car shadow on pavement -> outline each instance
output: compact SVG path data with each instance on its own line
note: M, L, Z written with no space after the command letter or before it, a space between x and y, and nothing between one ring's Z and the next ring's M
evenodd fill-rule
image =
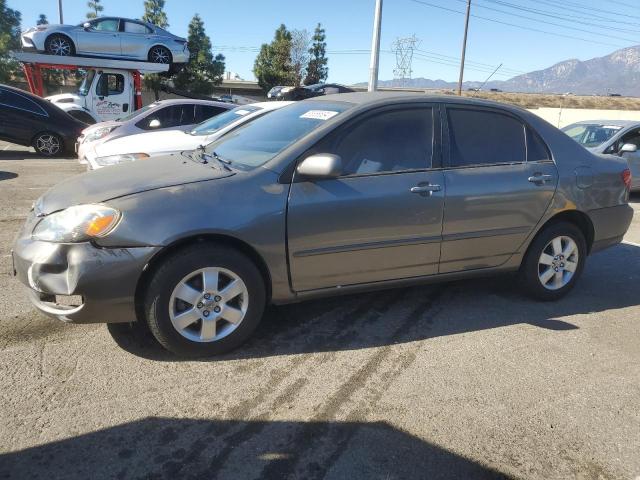
M0 181L13 179L18 177L18 174L14 173L15 172L0 171Z
M33 151L29 150L0 150L0 161L11 161L34 160L54 160L69 159L76 158L71 155L67 155L55 157L45 157Z
M268 308L260 325L249 341L231 353L202 360L214 361L319 352L361 349L424 340L431 338L522 324L559 332L579 328L565 317L619 309L640 304L640 247L627 244L621 244L589 257L583 276L572 293L557 302L538 302L530 299L521 293L513 276L507 276L461 281L325 299ZM120 347L137 356L158 361L178 361L182 359L163 350L141 324L111 324L108 329ZM601 317L590 317L599 322Z
M269 479L302 478L308 479L337 478L395 479L399 478L426 479L502 479L508 476L395 428L384 422L326 422L206 420L158 418L152 417L27 449L0 455L0 478L16 479L127 478L166 479L182 478L205 479L231 479L254 478Z

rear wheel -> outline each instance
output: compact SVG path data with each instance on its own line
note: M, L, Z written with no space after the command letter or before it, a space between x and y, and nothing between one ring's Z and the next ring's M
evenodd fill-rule
M149 51L148 58L149 62L155 63L166 64L172 64L172 56L170 51L166 48L162 46L155 46Z
M587 246L583 233L576 225L565 222L558 222L545 227L532 242L521 266L520 275L525 292L532 297L542 300L556 300L567 294L575 285L582 272L587 252Z
M44 132L37 135L34 139L33 146L37 153L48 157L52 157L60 155L64 152L64 143L61 137L57 134L50 132Z
M265 287L260 273L251 260L236 250L223 246L208 244L191 246L167 258L154 273L144 296L144 309L146 320L153 335L167 349L177 354L189 356L201 356L221 354L237 347L248 338L260 322L265 304Z
M51 55L66 56L71 56L75 55L75 47L73 43L69 38L64 35L55 34L48 37L45 43L45 52Z

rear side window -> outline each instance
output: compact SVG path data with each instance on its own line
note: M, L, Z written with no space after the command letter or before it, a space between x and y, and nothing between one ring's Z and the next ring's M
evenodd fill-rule
M544 143L541 139L539 135L530 128L526 128L527 136L527 161L531 162L538 161L550 160L551 158L548 149Z
M521 163L526 161L525 132L524 125L510 116L491 111L452 108L448 108L447 113L449 128L450 159L452 167L461 167L510 163Z
M0 88L0 104L11 108L23 111L42 116L48 116L47 112L39 105L26 96L6 90Z
M144 25L136 22L126 21L124 23L124 32L128 33L141 34L150 34L152 33L151 29Z
M429 107L422 108L400 109L376 114L361 121L337 139L333 152L341 157L343 166L343 175L362 175L400 171L426 169L432 166L433 120L433 109Z
M210 118L227 111L226 109L209 105L203 105L197 104L195 111L195 123L200 123Z

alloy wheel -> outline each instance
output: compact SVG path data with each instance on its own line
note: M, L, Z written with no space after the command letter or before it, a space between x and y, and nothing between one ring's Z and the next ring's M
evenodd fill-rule
M579 259L579 251L576 242L571 238L567 236L559 236L552 239L543 249L538 261L538 277L545 289L552 290L558 290L570 283L578 267Z
M60 150L60 141L57 136L50 134L44 134L39 136L36 140L36 149L37 151L46 155L53 156L57 154Z
M225 337L237 329L245 317L249 303L248 289L242 279L236 274L228 269L213 267L207 267L193 272L183 278L174 288L170 298L169 307L170 320L173 326L178 333L189 340L196 342L215 342Z
M59 36L54 38L50 41L49 48L50 53L61 56L67 56L71 55L71 51L72 49L70 41L63 37Z
M167 50L161 47L157 47L152 49L150 57L153 63L168 64L170 60L169 58L169 54Z

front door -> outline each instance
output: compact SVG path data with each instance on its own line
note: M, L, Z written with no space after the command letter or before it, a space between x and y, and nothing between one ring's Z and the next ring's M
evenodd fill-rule
M288 246L292 285L295 292L435 274L438 268L444 199L443 171L433 169L440 161L439 138L434 138L434 132L440 132L439 119L432 105L426 104L418 108L402 107L386 108L357 119L338 133L332 133L316 146L313 153L332 153L341 156L344 174L339 178L311 181L299 181L295 177L291 186L287 216Z
M87 29L80 28L77 34L76 51L80 54L87 53L96 55L111 56L120 56L121 52L119 28L120 19L106 18L89 22L92 26Z
M440 273L495 267L506 262L519 248L538 223L550 204L556 189L558 174L547 148L538 135L516 118L504 112L478 107L459 107L449 106L446 110L448 130L448 162L445 169L446 199L443 227L443 239L440 266Z
M132 108L131 99L131 93L133 88L129 75L117 72L99 71L94 82L93 101L92 110L102 121L114 120L129 114Z

